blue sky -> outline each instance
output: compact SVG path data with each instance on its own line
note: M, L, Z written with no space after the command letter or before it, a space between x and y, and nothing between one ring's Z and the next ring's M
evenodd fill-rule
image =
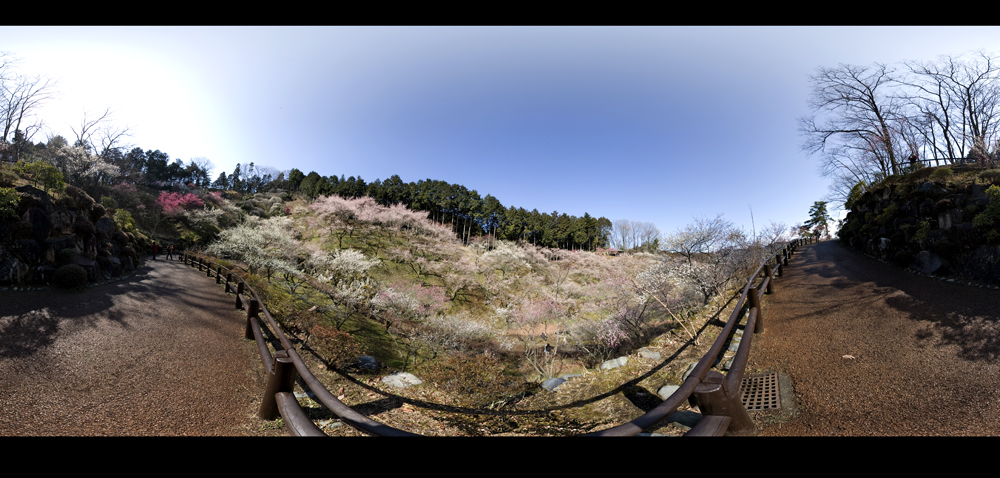
M33 140L55 133L73 139L70 126L111 107L114 123L132 128L131 145L159 150L181 160L206 156L215 166L213 177L246 163L332 175L359 176L370 182L397 174L406 182L431 178L456 183L496 197L506 206L652 222L667 234L702 216L723 215L750 231L750 207L758 229L770 220L792 224L808 219L809 206L826 196L829 182L817 174L818 160L802 153L796 119L808 114L809 75L818 67L924 60L981 49L1000 52L1000 27L738 27L0 27L0 49L20 57L19 72L58 79L57 95L38 112L48 127Z

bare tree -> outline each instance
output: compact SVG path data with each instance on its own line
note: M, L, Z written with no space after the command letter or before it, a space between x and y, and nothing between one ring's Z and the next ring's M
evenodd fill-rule
M805 137L803 149L811 154L823 154L821 173L825 176L833 175L844 169L860 180L875 173L884 176L900 173L900 124L905 118L903 102L893 91L899 84L894 71L884 64L869 66L842 65L836 68L821 68L811 77L812 93L809 103L815 114L800 119L800 130Z
M0 145L7 146L16 137L22 144L30 140L31 136L41 128L41 122L35 120L34 115L38 107L52 96L54 83L48 79L40 76L33 77L16 73L13 68L18 59L7 53L0 53L0 125L3 129L0 139ZM6 147L2 159L15 161L19 159L21 148L17 144L15 148Z
M934 157L966 158L973 154L984 157L999 135L997 121L1000 114L1000 85L996 84L1000 76L1000 64L996 55L980 51L969 57L944 55L935 62L910 62L906 65L914 77L906 83L914 91L908 98L914 106L924 128L923 133Z
M665 250L681 254L686 260L688 264L692 264L696 255L714 252L728 239L733 230L733 225L720 214L714 219L703 218L695 218L695 223L688 225L665 238L663 246Z
M89 153L97 154L98 152L92 140L93 135L96 131L98 125L110 118L111 114L110 108L108 108L95 118L88 119L88 114L85 110L83 116L79 129L69 126L76 136L76 140L73 145L85 148Z

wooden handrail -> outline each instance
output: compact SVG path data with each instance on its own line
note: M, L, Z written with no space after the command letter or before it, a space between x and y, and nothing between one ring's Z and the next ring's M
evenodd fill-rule
M765 294L773 293L773 277L781 274L782 268L799 245L816 240L795 239L764 260L746 283L731 315L714 343L678 389L652 410L630 422L584 436L632 436L658 424L695 396L704 415L700 425L692 429L687 435L755 434L755 430L737 396L752 345L752 334L743 338L733 359L729 374L725 376L711 370L744 313L748 317L745 329L763 332L760 302ZM237 282L235 307L247 309L247 339L253 338L257 343L263 366L278 384L269 382L262 405L262 415L267 407L279 410L291 435L325 435L306 416L290 392L294 377L277 376L278 360L293 366L295 371L306 383L320 401L344 422L363 432L379 436L420 436L379 423L353 410L338 399L311 372L273 318L257 292L235 271L205 258L182 252L179 257L184 263L206 269L208 278L215 272L217 283L221 283L224 270L226 293L230 292L234 275ZM283 347L272 356L263 337L260 315ZM753 284L763 271L764 276L759 285ZM769 267L773 258L776 267Z
M698 402L704 416L702 420L711 419L704 426L694 428L687 434L692 436L715 435L720 433L735 434L756 434L737 395L751 350L752 334L744 336L733 359L729 374L716 384L720 377L709 377L710 372L735 327L742 319L744 312L748 317L745 329L760 333L763 329L759 304L764 294L774 290L772 280L781 267L769 267L760 285L754 287L754 282L773 258L778 265L787 264L787 260L798 246L805 243L805 239L797 239L790 242L763 261L746 283L729 319L710 349L701 359L680 387L656 407L634 420L615 427L585 435L590 436L629 436L637 434L660 423L677 410L681 404L688 402L702 388L706 389L703 396L712 396L712 390L721 391L725 396L718 396L717 400L726 402L723 406ZM714 414L717 410L724 413L724 417ZM734 424L740 426L733 430Z
M184 253L179 256L185 264L197 265L201 271L206 261L210 264L207 268L209 278L212 273L212 266L216 266L217 284L222 273L226 273L226 287L228 292L234 275L238 281L236 296L236 307L241 308L245 303L247 312L247 338L253 338L257 343L263 366L272 377L279 358L290 363L320 401L344 422L364 432L379 436L420 436L379 423L355 411L340 401L313 375L271 315L257 292L235 271L205 258ZM324 433L314 426L310 427L301 421L305 415L294 396L289 395L294 377L275 375L277 384L269 384L262 403L262 413L273 419L274 412L280 412L281 416L286 418L286 427L290 434L309 436ZM278 350L272 358L261 330L261 314L273 334L279 341L284 350Z

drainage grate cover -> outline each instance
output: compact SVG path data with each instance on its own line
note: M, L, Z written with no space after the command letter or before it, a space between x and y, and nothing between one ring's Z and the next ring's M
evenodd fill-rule
M741 402L746 410L768 410L780 408L779 378L777 373L771 373L742 379L741 390Z

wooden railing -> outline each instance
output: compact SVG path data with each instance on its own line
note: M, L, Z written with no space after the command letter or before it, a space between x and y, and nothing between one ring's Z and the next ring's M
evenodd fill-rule
M656 407L633 421L585 436L633 436L664 421L685 402L698 406L703 418L684 436L756 435L756 427L740 401L740 388L752 343L752 334L744 334L729 370L726 375L712 369L744 315L748 318L743 331L764 332L764 323L761 305L763 296L774 292L774 277L782 275L783 267L788 266L788 260L798 246L815 239L795 239L763 261L747 282L729 319L710 349L701 359L679 388ZM754 284L760 278L760 284Z
M764 329L761 307L763 296L774 292L773 278L781 274L794 250L811 239L797 239L765 259L747 282L729 320L708 352L702 358L679 389L652 410L629 423L584 436L628 436L635 435L660 423L687 401L698 406L704 418L685 435L690 436L751 435L756 434L756 427L740 402L740 386L751 348L752 334L744 335L728 373L724 375L711 369L744 315L748 317L744 330L762 333ZM246 311L246 338L256 340L261 359L268 376L258 416L271 421L281 415L290 434L300 436L327 436L305 414L292 392L297 373L313 392L317 399L344 422L363 432L379 436L419 436L374 421L355 411L343 403L314 376L268 311L256 291L231 269L194 254L180 254L180 260L205 272L208 277L215 276L217 284L225 283L225 292L235 293L235 307ZM262 332L261 326L268 327L283 349L271 354ZM760 284L753 285L760 278Z
M290 434L300 436L327 436L307 416L292 393L297 373L304 381L319 401L346 423L361 431L377 436L418 436L377 422L355 411L336 398L311 372L268 311L256 291L237 274L230 269L207 259L191 254L183 254L179 257L186 264L197 267L209 277L215 274L217 284L225 283L225 292L235 292L235 308L246 310L246 338L256 340L263 365L268 375L264 394L258 415L265 420L273 420L280 414ZM262 333L261 326L269 326L271 334L278 339L283 350L276 350L272 357Z

